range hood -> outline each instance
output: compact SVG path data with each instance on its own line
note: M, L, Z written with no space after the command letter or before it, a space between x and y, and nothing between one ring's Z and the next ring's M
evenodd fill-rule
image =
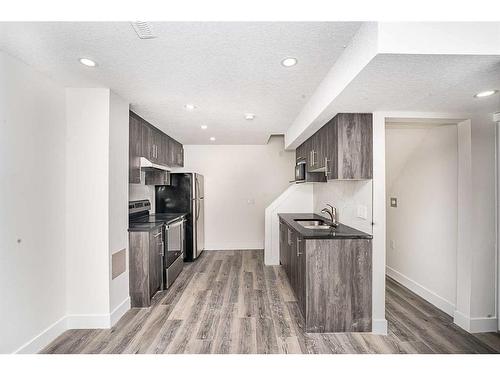
M159 170L168 172L170 170L168 167L154 163L144 157L140 157L140 166L141 170L150 171L159 171Z

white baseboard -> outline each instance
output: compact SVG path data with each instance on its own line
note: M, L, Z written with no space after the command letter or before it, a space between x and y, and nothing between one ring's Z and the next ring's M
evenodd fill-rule
M67 315L67 323L68 329L103 329L110 328L110 314L83 314L81 315Z
M111 313L110 316L110 325L113 326L117 323L120 319L131 307L131 302L130 297L127 297L124 301L117 306Z
M13 354L30 354L37 353L41 350L61 334L68 329L66 317L64 316L44 330L39 334L16 350Z
M16 350L15 349L14 354L32 354L37 353L41 350L57 337L69 329L85 329L106 328L110 328L130 309L131 305L130 297L127 297L124 301L117 306L110 314L80 315L67 315L61 318Z
M372 322L372 333L374 334L383 335L387 335L388 325L387 320L385 319L373 319Z
M455 311L453 316L454 318L454 323L463 329L470 333L493 332L497 332L498 328L498 322L496 317L490 317L472 318L467 316L459 311Z
M450 316L454 316L455 308L455 304L449 301L430 290L423 286L417 282L409 278L398 271L386 265L386 274L413 292L421 297L441 310Z

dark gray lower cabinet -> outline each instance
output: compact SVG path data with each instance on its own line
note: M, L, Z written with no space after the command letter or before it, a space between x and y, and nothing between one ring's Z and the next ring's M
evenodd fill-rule
M305 322L305 332L372 332L372 262L371 239L342 239L324 240L304 239L298 233L291 229L284 223L280 221L280 263L284 268L296 297L297 302Z
M129 232L129 285L132 307L146 307L150 306L153 295L161 288L162 280L162 258L163 240L161 226L149 232Z

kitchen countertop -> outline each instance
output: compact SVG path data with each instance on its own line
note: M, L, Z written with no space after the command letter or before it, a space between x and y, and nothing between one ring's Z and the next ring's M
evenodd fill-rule
M308 229L297 223L295 220L321 220L330 223L331 221L319 215L311 213L286 213L278 214L280 219L299 234L303 239L372 239L373 236L340 223L337 227L333 227L330 229Z
M148 216L139 218L129 222L129 232L146 231L150 231L155 229L163 225L167 225L182 218L188 214L185 213L163 213L159 214L152 214Z

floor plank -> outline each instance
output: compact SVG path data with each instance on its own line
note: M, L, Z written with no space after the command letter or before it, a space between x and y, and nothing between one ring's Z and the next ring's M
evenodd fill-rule
M197 261L185 264L184 270L169 290L157 293L149 309L130 309L112 329L67 330L44 349L40 353L194 353L207 354L252 353L365 354L375 354L483 353L500 353L500 334L490 333L471 335L454 324L451 317L391 279L386 278L386 317L388 321L388 336L361 333L311 334L303 332L303 320L294 295L281 266L264 266L263 250L231 251L205 251Z

